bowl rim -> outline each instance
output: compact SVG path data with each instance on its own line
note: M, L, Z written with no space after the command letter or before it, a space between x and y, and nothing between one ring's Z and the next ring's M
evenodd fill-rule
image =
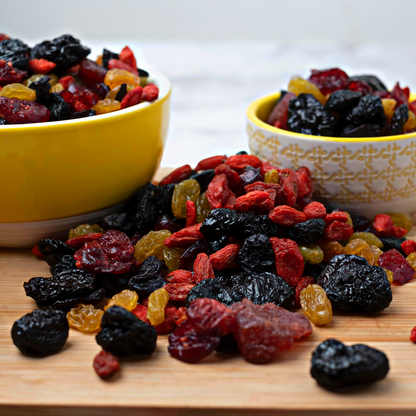
M37 133L43 129L58 129L64 126L76 126L77 124L90 123L97 123L109 120L115 118L122 118L131 113L146 111L147 108L160 104L166 100L169 96L172 88L170 80L164 74L159 71L149 67L142 66L142 68L149 72L149 78L159 87L159 96L157 100L153 102L144 102L130 107L105 114L101 114L90 117L68 120L49 122L18 124L9 124L0 126L0 133L10 132L13 130L24 130L22 129L32 130Z
M297 139L302 139L310 141L316 141L339 142L348 143L371 142L379 142L403 140L416 137L416 132L399 135L376 137L341 138L339 137L321 136L309 135L290 131L274 127L261 120L257 115L257 112L260 106L267 102L276 100L280 97L281 93L279 90L279 92L265 95L251 102L247 109L246 113L248 120L262 128L276 134L277 133L284 134ZM410 94L410 99L416 99L416 94Z

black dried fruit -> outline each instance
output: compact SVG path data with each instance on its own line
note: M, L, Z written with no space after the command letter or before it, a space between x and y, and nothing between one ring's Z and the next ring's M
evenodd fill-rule
M401 244L407 239L403 238L397 238L389 236L390 237L377 237L382 241L383 245L384 246L380 249L384 252L388 251L392 249L396 249L398 251L403 255L404 255L404 253L401 247Z
M21 70L27 71L28 69L30 49L25 43L18 39L6 39L0 42L0 60L11 61L13 66Z
M207 190L208 186L214 177L216 172L212 169L209 170L205 170L195 174L191 175L189 179L193 179L197 180L200 185L201 190L200 191L201 194Z
M139 68L137 68L138 74L139 72L139 77L141 78L145 78L149 77L149 72L146 71L146 70Z
M394 135L403 134L403 128L408 119L409 115L409 109L407 104L402 104L396 109L389 125L388 126L385 134L388 136Z
M185 251L181 256L179 260L179 268L181 269L188 270L192 271L194 262L198 254L203 253L210 254L210 248L209 244L205 241L198 241L185 250Z
M127 213L117 213L115 214L110 214L106 216L100 218L99 224L106 230L118 230L123 232L128 235L134 234L135 229L135 224Z
M159 215L154 226L154 231L167 230L171 232L172 234L180 230L181 226L173 219L167 215L165 214L161 214L163 215Z
M36 101L37 101L45 105L49 103L51 96L50 91L51 85L49 82L51 77L45 76L34 82L32 82L29 86L29 88L32 89L36 91Z
M344 127L340 133L340 137L377 137L381 135L382 131L380 126L376 124L365 124L358 126L351 124L349 124Z
M97 343L106 351L118 356L127 356L139 354L150 354L154 352L156 348L157 337L157 333L154 327L137 318L134 314L119 306L112 306L103 314L101 325L101 330L96 336Z
M207 279L203 280L191 289L185 301L187 308L194 299L201 298L210 298L215 299L229 306L235 303L231 295L225 288L221 281L217 278L212 279Z
M371 87L373 91L387 91L387 88L381 80L377 77L373 75L359 75L361 76L356 76L350 77L350 81L361 81L366 83L367 84Z
M124 97L127 93L127 84L123 83L125 84L121 84L119 90L116 95L114 99L120 102L121 102Z
M104 290L106 296L110 298L124 290L129 288L128 284L131 277L129 274L120 274L116 275L111 273L101 273L96 275L96 279L99 284Z
M323 233L325 226L324 220L320 219L311 219L304 222L296 224L288 230L288 237L296 242L296 243L304 245L311 245L316 243L321 237Z
M108 86L106 84L102 83L98 83L89 88L91 89L91 91L98 95L100 99L104 99L108 93L110 91Z
M240 175L240 183L242 187L253 183L257 181L263 181L264 177L261 173L260 169L256 169L251 166L247 166L244 168L244 172Z
M362 344L356 344L351 346L347 346L335 339L328 339L320 344L313 353L311 363L311 376L317 381L320 386L329 390L336 391L349 388L357 388L362 387L383 379L387 374L389 370L389 364L387 356L381 351Z
M91 51L90 49L82 45L79 40L70 35L63 35L50 41L45 41L37 45L33 48L31 53L32 59L45 59L56 64L55 71L60 72L70 68L75 65L88 56Z
M301 94L297 97L290 100L288 108L288 118L287 125L289 130L300 133L312 135L325 136L333 136L336 124L336 120L332 114L326 110L322 104L311 94Z
M73 113L70 118L71 119L76 119L88 117L95 116L96 114L95 110L91 110L86 110L78 112Z
M353 255L339 255L332 258L320 276L317 282L325 291L332 304L333 309L342 312L373 313L379 312L388 307L392 300L392 291L386 274L382 267L376 266L370 266L366 259Z
M119 59L119 54L112 52L104 48L103 50L102 59L102 64L105 69L109 69L108 66L109 61L112 59Z
M156 209L158 214L165 214L173 218L173 215L171 205L172 198L175 186L175 184L168 184L158 188L155 195Z
M337 90L332 93L329 98L325 105L325 109L332 112L341 113L349 109L357 104L362 96L362 93L354 91L348 90Z
M384 126L387 121L381 99L379 97L371 95L367 95L362 97L357 105L343 115L343 119L347 122L355 125L360 126L364 124L376 124L380 126Z
M256 234L246 239L238 254L237 263L244 273L249 274L253 272L257 273L264 272L270 272L275 264L275 256L270 241L269 237L261 234Z
M369 230L372 225L372 222L366 217L362 215L358 215L351 213L350 214L353 224L353 228L354 232L364 232L368 230Z
M64 255L69 255L73 256L75 250L68 246L63 242L59 240L48 238L39 241L37 245L38 249L44 257L49 266L53 266L60 261Z
M50 121L55 121L66 120L71 117L71 108L69 104L63 99L59 93L53 93L49 95L51 99L48 105L48 108L50 112Z
M0 117L0 125L5 125L9 124L7 120L4 118Z
M210 246L211 250L213 253L223 248L228 244L230 239L229 238L227 235L222 235L222 236L215 240L211 240L208 242Z
M59 352L64 346L69 334L69 327L65 312L60 311L50 310L45 311L41 310L36 310L25 315L14 323L11 333L13 342L24 355L33 356L48 356Z
M102 302L106 294L104 288L100 288L89 294L81 295L75 295L74 297L59 299L55 301L52 305L50 305L53 309L62 310L68 310L74 307L79 304L87 304L96 305Z
M304 276L308 276L312 278L313 278L316 282L323 271L326 267L327 264L324 262L320 262L322 263L314 264L306 263L304 268L303 275Z
M141 231L146 230L152 230L155 222L157 218L158 214L156 206L156 199L155 195L159 188L151 183L150 182L143 186L133 203L135 213L133 217L136 225L136 229Z
M249 154L245 151L244 150L237 152L236 155L245 155Z
M64 255L59 262L58 262L50 268L50 269L52 276L55 276L59 274L64 271L72 270L77 269L76 265L76 261L72 255Z

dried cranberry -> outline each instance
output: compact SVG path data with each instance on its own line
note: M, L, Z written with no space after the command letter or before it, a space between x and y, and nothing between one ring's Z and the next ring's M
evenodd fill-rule
M28 101L0 96L0 113L9 123L14 124L36 123L41 122L47 122L50 118L50 113L46 106L34 101Z
M354 81L350 81L348 89L350 90L362 93L364 95L370 94L372 93L372 89L366 82L358 80Z
M0 85L5 85L13 83L20 83L27 74L27 72L14 67L13 66L11 61L6 62L5 60L0 60Z
M415 272L405 258L396 250L392 249L382 254L379 259L379 265L384 268L393 272L393 281L395 284L402 285L413 279Z
M89 59L84 59L80 65L79 77L84 81L86 85L91 87L97 84L103 83L107 70L103 67L95 62Z
M320 90L322 94L326 95L338 90L344 89L348 89L349 81L349 77L345 72L338 68L331 68L333 69L321 70L312 70L312 74L309 78L309 81L317 86Z
M118 359L110 353L103 350L95 356L93 363L93 367L96 372L102 379L106 379L110 377L119 370L120 366Z

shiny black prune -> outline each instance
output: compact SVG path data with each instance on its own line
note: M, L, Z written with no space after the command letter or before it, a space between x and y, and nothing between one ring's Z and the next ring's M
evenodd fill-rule
M198 241L185 250L185 251L181 256L179 260L179 268L181 269L188 270L192 271L194 262L198 254L202 253L211 254L211 249L209 245L206 241Z
M86 110L78 112L73 113L70 118L71 119L76 119L88 117L95 116L96 114L95 110L91 110Z
M112 52L104 48L103 50L102 59L102 64L105 69L109 69L108 66L109 61L112 59L119 59L119 54Z
M376 124L380 126L384 126L387 121L381 99L379 97L372 95L367 95L362 97L357 105L342 115L342 118L348 123L358 126L365 124Z
M349 124L344 127L340 133L340 137L376 137L381 135L382 131L380 126L376 124L365 124L358 126L351 124Z
M50 268L50 269L52 276L55 276L61 273L61 272L70 270L77 269L76 265L76 261L72 255L64 255L59 262L58 262Z
M133 203L135 207L135 211L133 217L137 230L144 230L148 231L152 230L158 215L156 204L156 193L159 188L151 183L150 182L143 186Z
M50 91L51 85L49 82L51 77L45 76L34 82L29 85L29 88L35 90L36 92L36 101L37 101L45 105L47 105L51 99L51 95L49 91Z
M207 190L208 186L214 177L215 173L214 169L209 169L211 170L205 170L195 174L191 175L189 179L193 179L197 180L200 185L201 190L200 191L201 194Z
M362 344L356 344L351 346L347 346L335 339L328 339L320 344L313 353L311 363L311 376L316 379L319 385L324 388L333 391L345 389L364 387L369 384L384 379L389 370L389 364L387 356L381 351Z
M66 120L71 117L71 108L69 104L63 99L59 93L51 93L50 96L50 100L47 106L50 112L50 121L57 121Z
M296 224L288 230L288 237L298 243L298 244L307 245L315 244L321 237L323 233L325 226L324 220L320 219L311 219L304 222Z
M303 275L306 276L312 277L316 282L326 266L326 262L322 262L317 264L312 264L306 263L304 269Z
M100 218L99 224L106 230L118 230L123 232L128 235L131 235L135 230L135 224L127 213L118 213L114 214L110 214Z
M260 169L256 169L251 166L248 166L244 168L244 172L240 175L240 183L242 187L253 183L257 181L263 181L264 177L261 173Z
M261 234L256 234L246 239L238 254L237 263L243 272L248 274L252 272L270 272L275 264L275 256L270 241L269 237Z
M387 128L385 135L388 136L394 135L403 134L403 128L408 119L409 115L409 109L407 104L402 104L396 109L390 123Z
M129 274L120 274L116 275L111 273L101 273L96 275L97 281L101 287L102 286L105 291L105 295L110 298L124 290L129 288L128 284L131 277Z
M386 274L382 267L376 266L370 266L366 259L353 255L338 255L331 259L325 269L321 274L317 282L325 291L332 304L333 309L342 312L373 313L379 312L388 307L392 300L392 291Z
M185 301L187 308L192 300L202 298L210 298L215 299L223 303L228 306L232 305L235 301L229 292L225 288L221 281L217 278L213 279L207 279L203 280L192 288L187 297Z
M118 356L129 356L139 354L150 354L154 352L156 348L157 336L157 332L154 327L137 318L134 314L119 306L112 306L103 314L101 325L101 330L96 336L97 343L106 351Z
M361 81L366 83L367 84L371 87L373 91L387 91L387 88L381 80L377 77L373 75L359 75L361 76L356 76L350 77L350 81Z
M173 218L173 215L171 205L172 198L175 186L175 184L168 184L158 188L155 195L155 198L157 213L162 215L165 214Z
M384 252L388 251L392 249L396 249L398 251L403 255L404 255L404 253L401 247L401 244L407 239L403 238L397 238L389 236L390 237L377 237L382 241L383 245L384 246L380 249Z
M89 304L96 305L102 302L106 295L105 288L100 288L89 294L81 295L76 295L73 297L63 299L59 299L50 305L53 309L62 310L68 310L74 307L79 304Z
M27 71L28 70L30 47L18 39L6 39L0 42L0 60L11 61L13 66L21 70Z
M231 333L224 336L222 336L219 344L215 350L217 352L224 354L236 354L240 352L237 342L234 337L233 333Z
M50 41L45 41L37 45L33 48L31 53L32 59L44 59L56 63L55 71L60 72L70 68L75 65L88 56L91 51L90 49L82 45L79 40L70 35L63 35Z
M333 136L336 124L336 120L332 114L324 108L324 107L312 94L301 94L297 97L290 100L288 108L288 118L287 125L289 130L299 133L322 136Z
M369 230L372 225L371 221L366 217L362 215L358 215L351 213L350 214L353 224L353 228L354 232L364 232L368 230Z
M73 256L75 250L68 246L63 242L59 240L48 238L39 241L37 245L38 249L44 257L49 266L53 266L60 261L64 255L69 255Z
M337 90L332 93L329 98L325 105L325 109L332 112L341 113L349 109L358 103L361 97L362 97L362 93L354 91L348 90Z
M211 240L208 242L210 246L211 250L213 253L225 247L229 242L229 237L225 235L222 236L215 240Z
M14 323L11 333L14 345L25 355L32 356L48 356L59 352L65 344L69 333L69 327L65 312L60 311L50 310L45 311L41 310L36 310L25 315Z
M121 84L119 89L114 99L120 102L121 102L124 97L127 93L127 85L128 84L125 83Z
M145 298L149 296L152 292L162 287L166 282L164 278L160 275L163 273L164 263L156 258L155 256L150 256L144 261L137 272L130 278L129 282L129 286L130 290L136 291L140 298Z

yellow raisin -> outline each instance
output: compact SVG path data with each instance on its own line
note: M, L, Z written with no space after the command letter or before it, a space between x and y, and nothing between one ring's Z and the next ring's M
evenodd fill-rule
M351 217L349 213L345 211L344 211L347 215L348 218L347 223L348 224L352 226L353 226L352 218Z
M147 317L151 324L154 326L158 325L164 322L165 318L165 308L169 300L169 295L166 289L162 288L158 289L151 293L148 299L148 308Z
M407 261L416 272L416 252L413 252L409 254L406 259Z
M121 87L121 85L118 85L107 94L106 98L108 98L112 100L114 100ZM127 92L131 91L134 87L130 85L127 85Z
M301 291L300 296L300 301L303 311L309 320L316 325L324 325L330 323L332 320L332 307L330 302L327 297L326 293L322 287L316 284L308 286Z
M324 254L321 248L317 245L299 245L299 249L302 255L305 262L311 264L318 264L322 262L324 258Z
M400 227L405 229L409 232L412 228L413 226L413 222L411 217L409 214L397 213L387 213L388 217L389 215L393 221L394 226Z
M386 118L387 118L388 122L390 122L394 114L396 105L397 104L396 100L386 98L381 100Z
M175 186L172 198L172 212L176 218L186 218L186 204L188 200L190 200L196 203L197 199L200 194L200 186L198 182L194 179L188 179L181 182Z
M185 251L185 249L177 247L171 248L166 247L163 251L163 255L165 263L169 270L171 272L180 268L180 258Z
M372 245L363 249L358 255L366 259L370 265L375 266L377 266L380 257L383 252L377 247L373 245Z
M140 239L135 246L135 250L134 255L137 260L141 263L146 259L151 256L156 256L160 260L164 260L163 252L166 247L164 244L165 240L173 234L167 230L161 230L159 231L151 231Z
M384 247L382 242L378 237L371 233L365 232L356 232L350 237L350 241L354 240L355 239L360 239L365 241L370 245L374 245L380 248Z
M29 87L32 83L37 81L41 79L43 77L47 75L41 74L36 74L27 79L22 82L23 85Z
M12 98L29 101L33 101L36 100L36 90L31 89L24 85L19 83L15 83L13 84L9 84L3 87L0 92L0 96L3 96L8 98Z
M102 316L105 312L101 309L97 309L92 305L78 304L67 313L67 317L68 321L70 327L86 333L95 332L100 330Z
M120 110L121 106L120 102L116 100L112 100L107 98L106 99L98 101L93 107L94 111L95 110L96 114L104 114L119 110Z
M46 76L47 76L51 79L47 82L49 82L51 86L52 87L58 83L58 76L55 74L51 73L47 75ZM46 75L42 75L44 76Z
M103 66L103 55L98 55L96 61L96 63L102 66Z
M411 111L409 109L408 115L409 115L408 119L403 128L405 134L406 133L410 132L416 129L416 118L415 114Z
M279 172L276 170L272 170L274 169L267 171L264 178L264 182L267 183L279 183Z
M124 83L131 85L135 87L140 86L140 78L132 73L128 71L119 69L112 69L107 72L105 77L104 82L111 90L120 85Z
M324 260L325 262L329 262L334 256L339 255L343 253L344 248L339 242L333 241L335 242L320 243L319 245L321 248L324 254Z
M93 233L104 233L105 231L106 230L97 224L89 225L91 224L81 224L74 229L70 229L68 239L79 237L86 234Z
M124 308L130 311L136 308L138 301L138 297L137 292L126 289L121 292L115 295L110 299L108 303L104 308L105 311L112 306L116 305Z
M297 96L300 94L312 94L320 103L324 105L327 100L325 96L321 93L317 86L304 79L300 77L293 77L290 82L288 86L288 91L293 92Z
M390 284L391 286L393 282L393 272L389 270L385 269L383 269L385 272L387 276L388 280Z
M369 247L368 243L364 240L360 239L355 239L353 240L352 240L344 247L343 254L358 255L360 254L363 249Z
M197 222L201 224L210 213L211 211L211 207L206 196L206 192L204 192L197 198L196 202Z
M55 85L51 87L49 92L52 93L58 93L64 90L64 88L62 84L58 83L55 84Z

